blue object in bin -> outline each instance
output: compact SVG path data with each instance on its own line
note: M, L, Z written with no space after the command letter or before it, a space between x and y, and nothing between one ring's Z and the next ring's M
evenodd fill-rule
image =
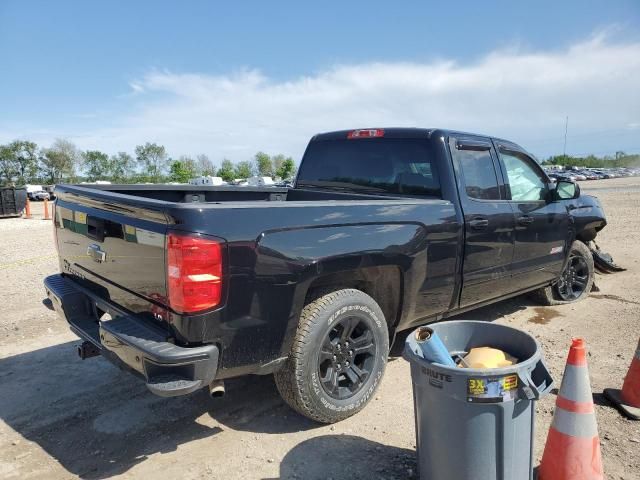
M455 366L455 363L439 336L429 327L420 327L414 331L416 342L421 351L415 351L416 355L423 357L427 361L447 366Z

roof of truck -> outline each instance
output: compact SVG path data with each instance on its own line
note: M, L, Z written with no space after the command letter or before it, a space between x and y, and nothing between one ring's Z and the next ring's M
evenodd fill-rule
M319 133L313 136L313 140L322 140L346 138L348 134L355 131L376 130L384 130L384 137L410 138L429 137L435 133L444 134L451 134L475 136L491 138L511 143L507 140L501 139L491 135L467 132L450 129L438 128L399 127L368 127L355 129L341 130Z
M467 132L449 129L437 128L398 127L387 128L385 127L369 127L356 129L342 130L320 133L313 136L311 141L320 141L329 140L346 139L351 132L371 130L384 130L384 138L429 138L433 135L446 135L473 136L478 137L491 138L507 146L511 145L521 148L515 142L490 135L484 134Z

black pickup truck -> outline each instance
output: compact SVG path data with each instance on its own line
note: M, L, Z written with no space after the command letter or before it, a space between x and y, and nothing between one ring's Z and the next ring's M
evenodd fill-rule
M49 303L84 341L78 350L82 358L100 354L143 379L152 392L165 397L186 394L207 386L213 395L224 392L224 379L249 374L274 374L281 397L300 413L321 422L334 422L354 414L368 402L382 378L391 346L402 331L532 290L545 303L573 302L588 294L593 281L593 260L586 244L607 224L598 199L580 194L577 184L565 181L552 182L532 157L518 145L501 139L438 129L389 128L342 131L315 135L308 145L293 188L210 187L179 185L58 185L54 219L61 273L44 280Z

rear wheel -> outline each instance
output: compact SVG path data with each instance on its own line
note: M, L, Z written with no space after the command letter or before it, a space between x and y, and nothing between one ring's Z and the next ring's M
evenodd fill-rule
M569 254L569 259L559 279L552 285L533 292L534 297L543 304L548 305L556 305L570 303L577 301L587 296L591 290L594 280L594 262L590 249L582 241L575 241L572 245Z
M385 369L389 347L387 325L381 309L373 299L362 291L350 288L322 294L304 307L290 356L282 369L275 373L276 385L283 399L294 409L303 415L320 422L331 423L345 419L362 409L368 402L378 386Z

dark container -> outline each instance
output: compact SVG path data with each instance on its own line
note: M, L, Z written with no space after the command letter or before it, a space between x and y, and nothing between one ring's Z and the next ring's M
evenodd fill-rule
M9 217L20 217L26 205L27 197L26 189L22 188L8 187L0 187L0 218Z

